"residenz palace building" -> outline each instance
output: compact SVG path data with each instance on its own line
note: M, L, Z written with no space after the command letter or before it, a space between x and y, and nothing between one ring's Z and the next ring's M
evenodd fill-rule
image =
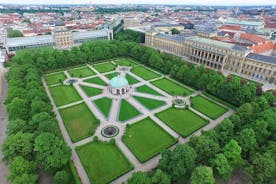
M254 52L250 47L246 47L231 43L229 43L212 39L205 35L194 33L183 33L174 35L160 31L155 27L145 32L145 45L151 47L158 49L158 50L174 54L179 56L186 60L199 65L204 65L209 68L215 69L224 73L229 73L251 79L263 83L276 84L276 57L274 57L276 52L276 43L271 51L270 55L262 55ZM158 27L165 28L160 26Z

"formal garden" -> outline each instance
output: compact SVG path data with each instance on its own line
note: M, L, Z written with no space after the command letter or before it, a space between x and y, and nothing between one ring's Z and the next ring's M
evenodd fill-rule
M9 115L9 123L7 129L7 137L2 147L4 157L3 161L9 165L10 176L9 180L14 183L37 183L40 172L45 172L68 183L118 183L127 182L131 184L138 183L194 183L205 183L201 176L207 176L209 183L228 181L231 176L235 177L237 172L241 173L242 181L254 183L272 183L275 179L276 162L275 158L276 122L275 109L272 105L276 101L273 91L263 92L259 85L234 76L225 76L220 72L191 64L178 57L130 42L110 41L96 41L64 51L48 48L42 48L19 51L14 57L8 75L9 91L5 102Z
M129 58L121 58L108 61L74 68L47 74L44 77L48 89L62 119L65 128L70 138L72 145L76 145L76 150L84 168L91 182L100 183L104 183L109 182L121 176L136 167L133 158L127 158L129 153L134 155L135 159L142 164L149 162L164 150L169 148L218 118L231 109L203 95L199 95L195 90L172 79ZM110 87L110 79L124 74L124 78L128 81L128 85L131 86L130 91L122 95L114 95L108 90ZM179 109L175 107L175 98L179 97L184 98L191 103L187 105L183 99L183 108ZM62 82L73 77L78 82L68 85ZM110 152L110 155L103 152ZM126 145L121 148L121 144ZM119 67L127 67L123 69Z

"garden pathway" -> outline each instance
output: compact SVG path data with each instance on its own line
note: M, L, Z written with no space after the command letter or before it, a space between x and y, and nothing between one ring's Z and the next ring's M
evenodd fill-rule
M8 177L9 174L7 166L6 166L2 160L3 156L1 149L1 147L6 137L6 127L8 123L8 115L5 104L4 103L7 96L8 84L7 85L6 75L8 71L6 68L0 68L0 183L3 184L9 184Z
M208 130L212 129L220 123L223 119L228 117L235 112L231 109L216 120L212 120L201 113L191 108L192 111L210 121L210 123L195 132L190 136L183 138L167 125L155 116L155 114L171 107L172 105L172 100L176 98L176 97L170 95L151 84L151 81L157 80L165 76L163 76L147 81L136 75L128 71L126 72L140 81L132 86L134 91L130 95L118 96L111 95L108 91L105 86L83 82L87 78L81 79L73 85L89 108L100 121L100 124L93 135L73 144L67 132L57 108L54 103L48 88L43 78L43 82L44 86L54 108L54 111L57 117L60 129L65 140L72 149L72 159L77 169L77 171L83 184L88 184L89 180L87 175L75 150L76 146L80 146L92 141L95 136L98 136L100 140L108 141L109 140L101 135L101 129L105 126L112 124L117 126L120 130L119 134L115 138L116 142L118 146L133 165L134 169L113 181L112 184L120 184L127 181L127 179L131 176L133 172L142 171L149 171L157 166L160 158L161 158L161 154L159 154L153 158L144 163L140 163L135 156L122 141L122 136L124 135L126 128L126 124L132 124L149 116L152 119L168 133L179 140L179 144L187 143L192 135L200 135L202 130ZM117 120L120 104L122 98L124 98L131 104L139 110L141 114L123 123ZM94 100L103 97L108 97L113 99L108 120L103 115L92 102ZM137 96L164 101L168 104L150 111L131 96ZM87 97L79 85L83 85L97 88L104 89L102 94L92 97ZM134 89L143 85L147 85L154 90L164 96L159 96L150 94L135 92ZM99 77L103 80L108 83L109 80L104 75L115 72L100 73L95 70L91 65L87 65L97 73L93 77ZM182 98L189 103L190 96L196 96L202 92L195 91L190 95ZM68 107L81 102L75 102L59 108ZM66 76L69 77L71 76L65 71ZM176 146L173 146L169 149L172 149ZM91 79L92 77L86 77Z

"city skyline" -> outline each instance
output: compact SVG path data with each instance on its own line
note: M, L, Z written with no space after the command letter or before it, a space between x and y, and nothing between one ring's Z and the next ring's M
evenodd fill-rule
M99 0L93 0L91 4L163 4L184 5L200 5L221 6L244 6L249 5L247 6L262 5L274 5L276 4L274 0L264 0L261 2L257 0L250 0L252 1L246 0L240 0L239 2L233 1L235 2L222 2L218 0L202 0L195 2L192 0L184 0L186 1L180 0L161 0L163 1L157 0L150 0L152 1L146 0L147 1L141 0L136 0L132 1L126 0L113 0L109 1ZM15 0L11 2L7 3L7 1L5 0L0 0L0 4L22 4L26 5L27 4L89 4L91 0L72 0L64 1L50 0L44 1L46 0L26 0L23 2L20 0Z

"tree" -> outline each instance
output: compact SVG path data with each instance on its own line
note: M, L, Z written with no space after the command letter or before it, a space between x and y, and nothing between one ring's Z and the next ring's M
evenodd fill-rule
M195 168L192 174L191 179L191 184L214 184L215 182L215 180L213 176L213 172L211 167L203 166L199 166Z
M215 170L215 171L219 176L225 180L228 180L232 172L232 168L224 154L221 153L216 155L216 158L211 161L212 165Z
M171 31L173 35L176 34L180 34L180 31L178 29L174 28L172 29L171 30Z
M241 120L242 124L246 122L244 121L251 121L249 120L254 119L254 110L251 104L250 103L246 103L244 104L237 109L237 116L238 114Z
M260 111L263 111L269 108L270 106L269 101L263 96L261 96L257 98L256 102L258 105L260 109Z
M218 144L214 141L208 137L204 136L195 136L190 139L189 144L190 145L192 146L197 154L197 158L198 162L202 163L206 163L220 151L220 148Z
M13 99L11 103L7 105L7 109L9 113L9 117L10 119L14 119L19 118L23 120L27 120L29 116L28 107L28 105L26 101L22 99L20 99L17 97Z
M19 119L10 120L9 124L8 122L7 131L8 135L15 134L21 130L23 132L27 131L28 127L27 123L25 123L27 122L23 120L18 118Z
M179 179L184 177L188 178L195 166L196 154L195 150L191 147L189 145L183 144L185 145L178 145L173 151L167 150L163 153L162 152L162 157L159 162L159 168L166 173L170 175L173 181L179 180Z
M32 175L36 176L37 179L37 175L35 174L36 170L36 166L35 162L25 160L22 156L18 156L17 158L16 156L9 166L9 170L10 174L9 179L12 181L16 180L16 178L22 176L23 174Z
M19 132L15 134L13 134L11 135L6 138L3 144L2 149L4 156L4 160L8 162L12 161L16 156L21 156L25 158L30 158L32 157L33 143L33 134L29 133L25 133Z
M70 182L69 176L67 172L63 170L61 171L59 171L55 173L54 178L54 184L69 184Z
M140 172L133 173L131 177L131 179L130 177L127 181L128 184L151 184L151 180L147 173L143 172L140 171Z
M52 171L52 172L63 167L67 163L70 158L71 154L70 148L65 144L65 142L58 137L51 133L42 133L35 139L34 150L36 153L36 158L38 163L47 171Z
M256 146L256 140L255 131L251 128L246 128L242 130L238 133L238 135L237 139L240 146L241 146L242 150L246 157L248 157L249 151L254 150Z
M227 142L229 142L233 135L234 131L234 124L228 119L224 119L215 129L215 130L219 135L217 137L218 142L219 140L220 145L224 146Z
M251 173L252 177L256 184L257 183L273 183L271 182L275 180L273 178L275 177L276 165L274 160L269 153L261 154L257 153L253 159L252 162L252 168Z
M41 100L36 100L32 102L31 105L31 115L34 115L41 112L51 112L51 106L47 105L49 104Z
M227 159L230 161L231 165L231 166L235 167L241 164L242 161L241 156L241 148L235 140L231 139L229 142L229 143L226 144L223 149L223 152Z
M15 179L14 177L13 184L28 184L26 183L31 184L35 184L37 183L38 175L32 174L24 174L20 176L17 176Z
M168 175L161 170L159 169L157 169L154 173L151 180L153 184L169 184L171 183L170 178Z
M262 145L266 143L266 142L269 138L271 134L271 131L268 130L268 122L263 120L259 120L259 119L255 121L255 125L253 127L255 133L257 144Z
M229 117L229 118L231 122L236 126L233 127L237 130L239 130L240 129L242 125L240 117L236 114L234 114Z

